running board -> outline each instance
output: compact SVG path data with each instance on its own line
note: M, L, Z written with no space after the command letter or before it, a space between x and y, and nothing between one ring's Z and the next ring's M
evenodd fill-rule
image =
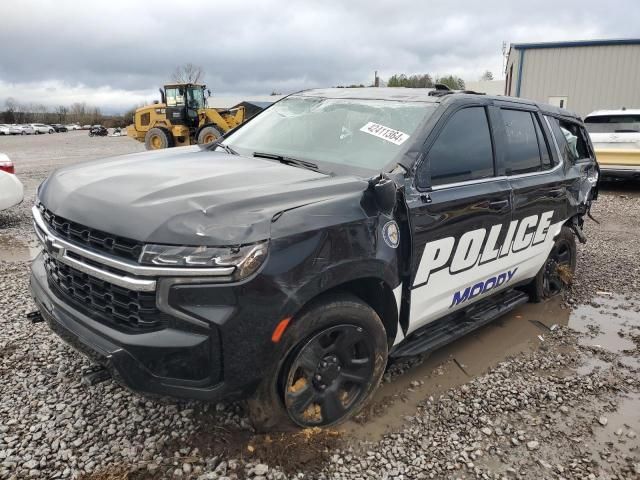
M508 290L479 302L466 310L452 314L425 326L413 333L400 344L391 350L390 354L392 358L411 356L426 353L437 349L459 338L484 325L513 309L529 301L529 295L517 290Z

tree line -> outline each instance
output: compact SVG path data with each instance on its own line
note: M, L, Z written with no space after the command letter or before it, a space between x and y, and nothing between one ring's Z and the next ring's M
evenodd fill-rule
M465 88L465 81L459 77L452 75L446 75L438 77L434 80L430 74L417 74L415 75L393 74L386 83L388 87L422 88L433 88L437 84L443 84L454 90L461 90Z
M0 112L0 123L11 124L19 124L36 123L53 124L55 123L66 124L76 123L82 125L92 125L99 124L109 127L126 127L124 115L104 115L98 107L88 105L84 102L77 102L70 105L62 105L55 107L49 107L43 104L31 103L24 104L9 96L5 102L5 106L4 111Z

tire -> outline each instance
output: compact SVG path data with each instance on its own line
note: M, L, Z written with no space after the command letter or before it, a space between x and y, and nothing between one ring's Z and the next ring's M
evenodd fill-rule
M370 398L380 382L387 363L388 347L386 332L380 319L373 309L356 297L348 294L334 294L320 297L314 301L297 316L286 331L279 345L279 360L263 378L254 395L247 402L251 421L256 431L287 430L310 427L324 427L341 423L359 411Z
M528 292L533 302L540 302L557 295L564 291L572 282L575 271L577 252L575 236L572 230L568 226L563 226L545 263L541 269L528 287Z
M219 129L212 125L204 126L198 133L197 138L197 144L206 144L210 143L214 141L222 136L222 134Z
M147 132L145 136L145 146L147 150L152 150L168 148L172 147L174 144L174 140L172 134L167 130L163 128L154 127Z
M22 130L21 135L26 135L26 133L27 132L23 131Z

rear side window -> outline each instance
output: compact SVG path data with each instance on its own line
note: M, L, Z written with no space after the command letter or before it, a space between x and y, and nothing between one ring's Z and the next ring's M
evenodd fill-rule
M628 114L618 114L614 115L599 115L587 117L584 121L586 128L589 133L636 133L640 132L640 115Z
M507 175L511 175L535 172L542 170L542 162L540 145L538 139L542 134L536 120L531 112L526 111L502 109L501 113L504 122L506 138L506 154L505 161Z
M589 158L590 156L584 130L577 124L549 116L546 116L551 128L553 134L564 160L571 163L583 158Z
M423 163L418 175L418 185L423 186L428 186L428 174L430 173L431 181L430 185L434 186L492 177L494 173L493 148L485 107L468 107L454 113L438 136L428 153L427 161ZM426 171L428 166L430 171Z

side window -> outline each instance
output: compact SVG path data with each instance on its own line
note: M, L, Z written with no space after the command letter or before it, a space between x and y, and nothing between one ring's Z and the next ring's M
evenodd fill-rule
M526 111L503 109L501 111L505 127L506 139L506 156L505 160L507 175L511 175L535 172L542 170L542 163L536 128L532 114Z
M552 131L564 160L568 162L573 163L580 159L590 157L584 130L578 124L559 119L551 116L547 116Z
M166 91L166 103L168 107L171 107L176 106L177 89L175 88L167 88Z
M548 141L545 137L542 130L539 122L539 118L535 115L533 115L534 122L538 141L540 154L542 161L542 170L547 170L552 168L552 160L549 148L550 148Z
M490 177L494 176L494 166L492 142L485 107L468 107L454 113L438 136L428 153L427 160L422 165L418 174L418 186L427 186L429 173L431 178L431 186L460 182ZM426 171L428 165L430 172Z

